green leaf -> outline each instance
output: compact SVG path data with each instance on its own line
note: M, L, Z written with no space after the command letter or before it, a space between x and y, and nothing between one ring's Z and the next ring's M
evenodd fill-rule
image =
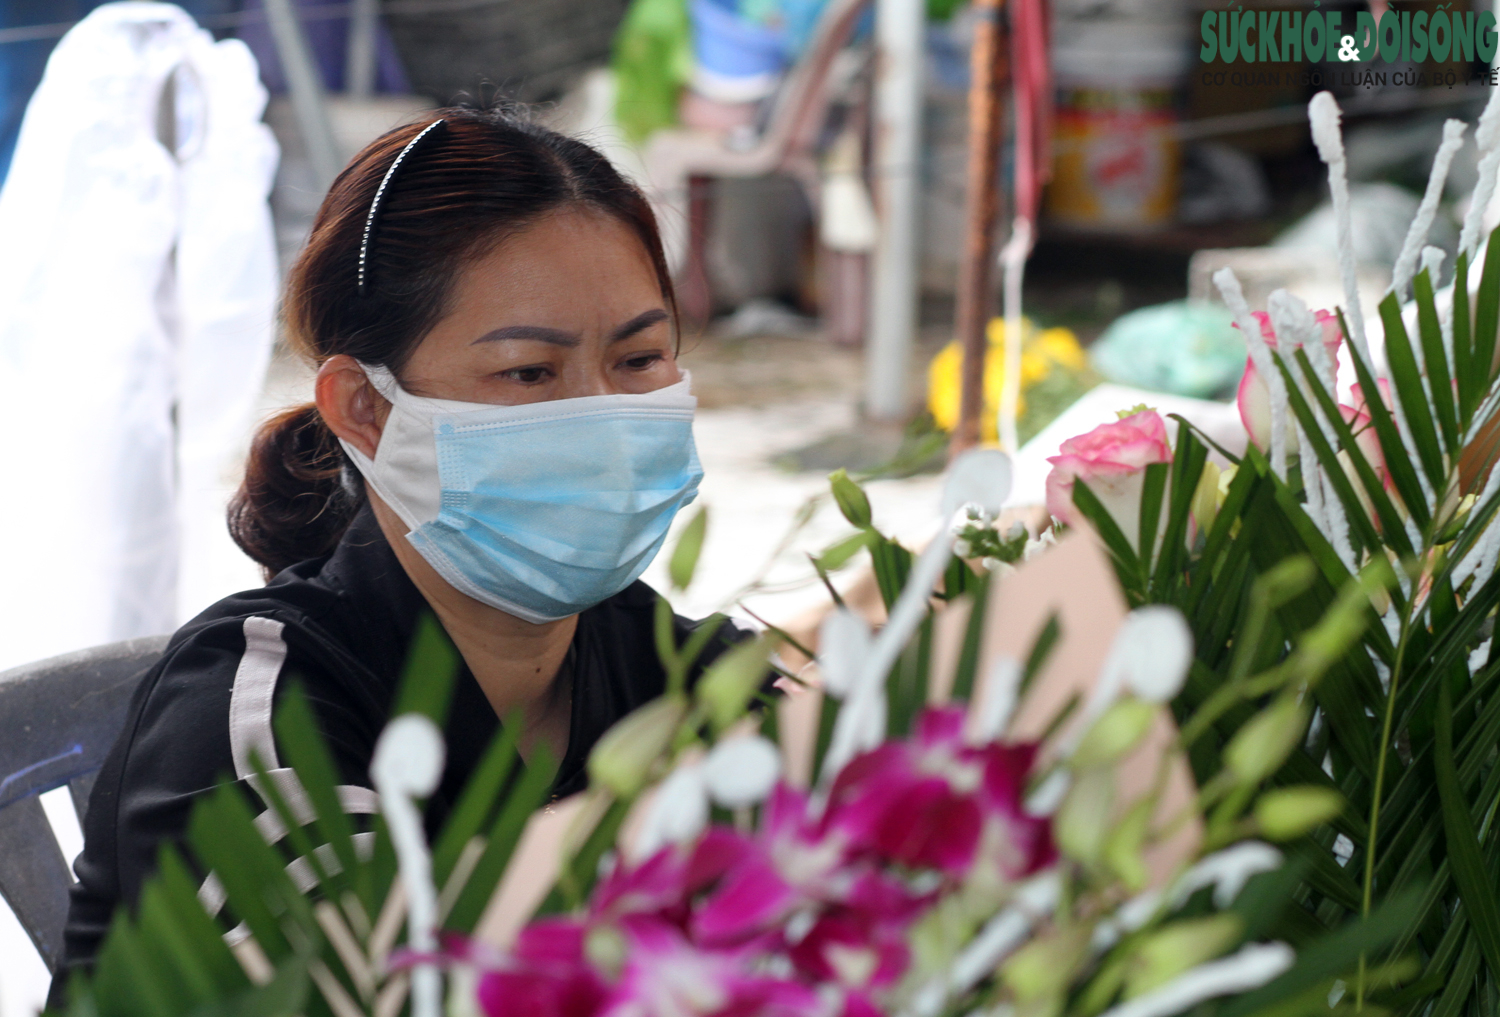
M674 588L681 590L687 588L691 584L701 552L705 537L708 518L708 509L703 505L683 528L673 551L668 568L669 576Z
M294 857L302 859L312 872L316 887L322 888L322 892L336 899L346 880L349 869L339 869L336 883L321 857L316 852L316 846L296 813L292 810L279 783L270 778L257 749L252 748L250 753L252 766L258 779L257 787L271 811L277 815L286 829L286 836L279 842L285 847L289 847Z
M1415 450L1433 488L1442 490L1445 480L1443 459L1427 396L1404 324L1397 299L1392 292L1380 303L1380 314L1385 327L1386 350L1393 387L1405 416ZM1367 389L1366 404L1375 402L1378 389ZM1391 457L1387 452L1388 466Z
M1185 428L1194 435L1197 440L1219 454L1226 462L1236 466L1240 463L1241 457L1231 452L1186 418L1178 414L1168 413L1167 417L1178 422L1180 426Z
M991 575L986 569L978 576L972 604L965 628L965 632L956 667L952 698L956 702L967 702L971 696L976 679L989 593L992 581Z
M1500 246L1497 242L1498 227L1488 238L1480 285L1478 289L1472 348L1471 368L1479 379L1482 388L1488 389L1494 379L1494 363L1497 330L1500 326L1500 257L1489 257L1493 254L1500 255Z
M253 987L240 994L197 1009L190 1017L288 1017L306 1012L310 1001L322 1002L320 996L309 999L311 984L308 972L311 957L295 956L278 965L271 981L263 985Z
M1475 369L1472 346L1471 307L1468 295L1469 258L1467 252L1460 250L1455 263L1455 273L1452 291L1453 296L1451 317L1454 357L1453 370L1458 387L1459 419L1461 428L1467 428L1484 387L1483 379Z
M812 774L822 774L824 760L831 743L842 700L822 692L820 699L819 725L814 754Z
M178 852L171 845L163 845L159 853L157 874L143 893L143 902L148 891L154 891L161 908L163 926L170 923L191 947L193 957L191 961L184 959L183 964L191 964L201 971L215 994L241 989L250 984L242 968L223 939L219 928L204 910L198 899L196 882ZM142 905L142 924L144 929L146 908Z
M191 1004L162 958L151 949L151 943L142 931L132 926L126 911L117 911L104 948L98 960L95 989L101 993L104 1012L152 1014L167 1017L184 1013Z
M679 666L689 673L696 665L711 641L720 636L727 625L732 636L735 630L725 614L716 612L695 623L687 639L683 642L679 656Z
M1328 581L1330 587L1337 590L1351 577L1349 571L1337 554L1328 538L1307 514L1304 505L1298 501L1291 488L1276 478L1272 477L1273 488L1270 494L1270 499L1280 511L1282 522L1295 533L1295 538L1303 547L1295 549L1309 554L1321 573Z
M1161 548L1151 582L1152 600L1162 600L1179 579L1188 559L1187 534L1192 512L1193 499L1208 458L1208 449L1194 437L1192 430L1179 424L1172 468L1167 521L1163 532Z
M1161 509L1170 467L1167 463L1156 463L1146 466L1143 482L1137 548L1143 572L1141 581L1144 588L1149 582L1151 567L1157 553L1157 538L1161 515Z
M1220 1011L1219 1017L1245 1017L1333 978L1350 977L1362 956L1374 955L1397 936L1403 927L1414 918L1417 893L1394 895L1383 902L1365 919L1351 921L1336 931L1300 950L1293 967L1266 985L1237 997Z
M188 839L199 859L215 874L224 887L229 907L248 927L272 963L294 952L284 933L280 916L284 909L295 909L305 928L314 928L310 905L292 884L284 871L285 860L264 841L253 824L252 813L242 793L235 785L222 785L194 809L189 824Z
M829 546L817 557L817 562L825 572L833 572L842 567L860 551L870 545L872 537L871 531L860 531Z
M433 849L433 869L437 886L443 886L466 846L491 819L492 813L519 759L517 748L518 735L524 724L523 714L518 709L507 716L465 787Z
M964 595L973 593L979 587L979 578L975 571L962 559L955 555L945 569L941 597L950 601Z
M350 880L366 909L375 909L374 887L358 861L353 839L355 831L353 820L344 810L337 793L338 773L319 726L300 683L294 681L288 687L277 710L274 725L280 746L312 803L317 817L317 829L339 860L343 872L336 887Z
M1024 665L1017 693L1018 698L1025 696L1034 680L1049 659L1061 636L1061 628L1058 612L1052 611L1033 642Z
M1351 346L1348 351L1362 391L1365 395L1365 405L1380 444L1388 473L1397 492L1419 529L1425 529L1430 521L1430 508L1426 503L1416 471L1407 453L1392 416L1379 394L1380 390L1374 375L1357 350Z
M903 738L909 734L915 717L925 705L927 695L928 663L932 637L932 617L930 612L920 626L915 638L900 653L885 684L885 692L887 700L886 738Z
M1452 378L1446 355L1429 272L1424 268L1414 279L1414 293L1417 310L1419 336L1428 380L1429 396L1444 442L1445 447L1450 456L1456 456L1459 445L1459 428L1457 411L1453 401Z
M1318 421L1306 401L1294 375L1280 356L1272 355L1285 380L1289 403L1316 458L1335 490L1353 530L1352 537L1365 547L1380 547L1380 537L1354 490L1334 449L1329 445ZM1304 350L1298 350L1295 356L1301 371L1314 393L1325 394ZM1351 435L1350 441L1342 449L1351 457L1364 457ZM1333 416L1342 422L1342 416L1335 407ZM1376 487L1380 487L1378 478L1370 471Z
M1280 919L1285 912L1296 907L1295 893L1308 865L1308 851L1302 851L1288 857L1285 863L1271 871L1258 873L1250 878L1231 904L1232 911L1239 916L1243 924L1244 938L1248 941L1271 937L1281 923Z
M143 889L139 903L140 941L151 944L151 952L161 958L154 964L138 960L142 977L160 978L163 984L176 988L177 1005L170 1010L178 1010L213 999L222 992L202 954L202 946L192 933L202 934L200 929L193 929L191 933L175 921L170 906L162 899L163 890L159 882L152 881ZM209 922L209 939L223 940Z
M418 619L391 716L414 712L424 714L441 728L445 725L452 691L460 662L458 651L434 615L425 610Z
M1361 539L1367 547L1379 547L1382 543L1389 544L1399 555L1408 556L1414 553L1399 513L1386 491L1383 482L1360 448L1352 429L1339 410L1332 394L1314 380L1309 386L1326 420L1330 423L1339 441L1341 450L1348 456L1373 507L1381 526L1380 534L1375 534L1362 505L1357 502L1352 509L1344 492L1346 485L1339 479L1343 474L1342 467L1335 473L1320 453L1320 461L1329 472L1349 518L1359 526ZM1301 421L1304 413L1296 407L1303 406L1302 394L1292 389L1289 384L1288 396ZM1311 378L1311 369L1305 353L1299 350L1297 357L1303 373Z
M1244 508L1253 489L1269 472L1269 465L1253 445L1247 448L1205 543L1204 549L1194 570L1197 580L1187 592L1183 611L1190 619L1198 617L1204 596L1212 591L1210 600L1216 602L1229 592L1218 580L1225 565L1233 558L1243 561L1249 550L1243 543L1231 541L1236 525L1240 523ZM1223 620L1226 616L1218 610L1208 612L1208 618ZM1196 625L1195 637L1199 645L1204 644L1203 633Z
M879 534L872 532L869 545L878 588L887 612L892 608L904 587L914 560L912 553L897 543Z
M544 803L556 772L556 763L545 745L538 745L532 752L532 757L520 778L513 786L490 830L485 848L448 916L446 927L465 934L472 932L501 878L530 817Z
M1142 587L1141 578L1144 574L1140 559L1131 543L1107 509L1082 480L1074 480L1072 499L1074 504L1093 525L1113 557L1116 570L1128 596L1139 602L1144 601L1146 592Z
M1482 957L1477 939L1471 935L1464 942L1463 948L1453 969L1442 988L1442 992L1428 1017L1455 1017L1462 1012L1464 1005L1474 993L1476 979L1479 973Z
M1454 765L1452 739L1452 704L1447 682L1439 681L1439 700L1434 735L1434 774L1440 798L1447 850L1453 878L1462 899L1476 938L1492 976L1500 977L1500 914L1495 885L1485 865L1464 794Z

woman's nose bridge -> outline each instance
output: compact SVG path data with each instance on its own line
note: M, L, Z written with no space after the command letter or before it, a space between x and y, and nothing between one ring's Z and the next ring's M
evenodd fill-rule
M564 372L567 392L566 397L578 397L618 393L619 388L603 352L591 342L586 341L571 351L569 370Z

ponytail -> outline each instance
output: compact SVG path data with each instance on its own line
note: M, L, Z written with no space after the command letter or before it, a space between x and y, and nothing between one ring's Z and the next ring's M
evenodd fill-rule
M229 534L245 553L263 567L268 579L294 563L331 554L364 500L361 483L351 491L344 478L355 473L347 467L345 454L313 403L283 411L266 422L253 438L242 485L228 505Z

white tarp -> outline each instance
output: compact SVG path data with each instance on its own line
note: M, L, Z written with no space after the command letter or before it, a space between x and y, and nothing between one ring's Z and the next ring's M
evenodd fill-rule
M270 357L277 278L268 196L278 156L275 140L260 118L267 99L249 50L238 40L217 41L174 4L123 1L99 7L62 38L27 109L9 177L0 196L0 668L103 642L167 632L229 590L215 589L213 566L228 543L222 508L227 455L240 446Z

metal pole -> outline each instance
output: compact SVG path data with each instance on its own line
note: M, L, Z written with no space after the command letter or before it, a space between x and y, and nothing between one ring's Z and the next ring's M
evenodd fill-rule
M346 91L352 97L358 99L369 99L375 91L376 68L376 50L379 9L379 0L355 0L351 3L346 63Z
M294 113L307 150L316 185L325 194L342 166L327 106L320 72L314 62L300 24L289 0L265 0L266 13L281 64L287 81Z
M911 353L916 329L918 282L918 167L921 138L923 83L922 71L925 24L925 0L878 0L876 13L877 79L875 87L874 172L880 232L873 258L869 340L867 348L866 413L875 420L900 420L906 416Z
M963 349L959 421L949 448L954 455L980 443L984 396L983 388L987 350L987 325L993 313L992 272L996 226L999 212L998 162L1002 139L1003 103L1002 87L1005 76L1005 58L1000 21L1004 0L974 0L975 32L972 46L966 193L966 232L957 297L956 332Z

